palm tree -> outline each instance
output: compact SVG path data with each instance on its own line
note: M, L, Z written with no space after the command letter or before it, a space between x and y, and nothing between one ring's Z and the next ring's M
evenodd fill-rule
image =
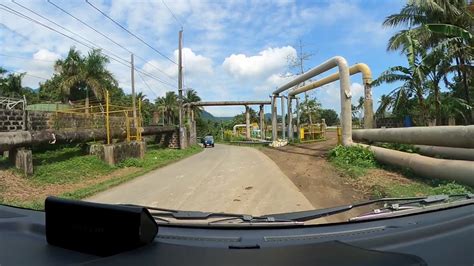
M80 53L73 48L71 48L66 59L64 60L58 60L55 65L55 68L63 78L61 84L62 91L70 96L72 88L84 89L86 94L85 104L87 113L89 105L89 90L93 93L96 98L102 99L106 90L114 86L118 86L118 83L111 72L106 69L106 65L109 63L109 59L105 56L101 54L100 50L94 49L88 53L87 57L81 57Z
M471 101L470 87L472 82L469 77L472 72L471 62L473 58L473 43L472 32L474 28L473 9L473 4L468 4L467 0L409 0L399 13L391 15L384 21L383 25L389 27L396 27L405 26L409 29L401 30L390 38L387 50L400 50L404 53L407 49L405 40L407 35L417 39L421 46L426 50L430 49L446 57L448 62L456 62L452 69L456 71L458 79L462 84L463 98L469 105Z
M178 109L178 98L175 92L173 91L167 91L164 97L160 97L155 100L157 101L155 101L157 105L159 110L164 114L165 123L169 125L173 125L175 123L175 119L177 115Z
M201 99L198 95L196 91L193 89L188 89L186 92L186 94L184 99L184 103L188 103L197 102L201 101ZM196 118L200 117L200 116L202 112L203 108L199 106L192 106L191 108L194 113L195 117ZM186 109L185 112L187 111Z
M391 67L387 70L381 73L381 74L377 79L372 82L372 86L378 86L382 83L386 83L403 82L402 85L394 89L389 95L394 101L393 106L394 109L398 109L401 107L400 103L405 103L407 99L414 97L416 98L420 111L422 123L426 122L427 109L424 96L426 91L424 84L426 77L424 72L425 66L420 62L424 52L417 40L411 37L411 33L404 36L404 42L405 52L408 63L408 67L400 66Z

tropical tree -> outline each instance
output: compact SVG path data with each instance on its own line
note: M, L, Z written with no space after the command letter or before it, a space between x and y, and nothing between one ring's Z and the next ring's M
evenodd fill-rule
M300 120L301 123L306 123L310 124L314 121L318 121L321 117L320 113L321 109L321 104L317 99L315 96L314 98L305 100L305 101L299 104Z
M55 64L55 70L62 76L61 83L61 91L67 95L71 95L71 90L75 89L85 93L85 98L86 108L88 107L90 94L91 92L98 100L102 99L106 90L118 86L118 83L111 72L107 70L106 66L109 62L109 59L96 49L90 51L86 57L82 57L79 52L75 48L71 48L65 60L58 60Z
M196 91L193 89L188 89L186 92L184 99L183 98L184 103L188 103L197 102L201 101L201 99L198 95ZM192 106L191 108L194 113L195 117L195 118L199 118L202 112L203 108L199 106ZM187 109L183 111L187 112Z
M178 111L178 98L175 92L173 91L167 91L164 97L160 97L155 100L155 104L156 104L159 111L163 113L164 120L166 124L170 125L174 125L177 117Z
M383 25L389 27L408 27L400 31L390 38L387 49L390 50L400 50L403 54L410 48L406 40L408 36L416 40L425 52L426 58L423 56L421 63L425 64L425 60L430 61L428 54L435 54L436 61L442 61L446 62L450 65L449 72L455 72L457 77L453 78L456 82L461 83L461 86L454 86L457 90L461 90L463 93L458 93L470 107L472 100L473 89L472 82L473 38L472 38L474 26L473 11L473 4L465 0L409 0L399 13L391 15L384 21ZM432 98L438 102L435 112L436 117L440 117L439 92L437 89L437 80L431 75L431 93L438 95ZM446 67L431 72L438 78L446 74ZM427 65L435 66L432 64L428 63Z

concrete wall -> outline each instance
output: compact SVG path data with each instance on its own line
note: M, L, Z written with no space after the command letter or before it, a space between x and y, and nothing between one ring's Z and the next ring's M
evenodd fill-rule
M0 109L0 132L18 131L23 130L36 131L50 129L72 130L81 129L97 129L105 127L105 116L101 114L92 114L88 115L69 113L61 113L41 111L25 111L25 120L23 110L10 110ZM116 128L125 129L125 116L120 114L116 116L112 115L109 120L111 128ZM25 124L26 119L26 128L24 128Z
M116 143L108 145L97 144L90 147L90 154L94 154L96 155L105 162L110 165L114 165L128 158L143 158L145 154L146 148L146 142L141 142L133 141L128 143L124 142Z
M158 134L155 137L155 142L163 147L174 148L179 148L179 134L178 130L176 130L172 132L166 132Z
M15 131L22 130L24 125L23 111L21 110L10 110L0 109L0 132Z

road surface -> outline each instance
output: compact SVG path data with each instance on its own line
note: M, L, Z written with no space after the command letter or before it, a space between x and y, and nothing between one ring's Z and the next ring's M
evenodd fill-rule
M255 215L313 209L313 206L286 175L282 172L274 162L258 150L253 148L217 144L214 148L208 148L200 153L165 167L155 170L133 180L86 199L90 201L108 203L131 203L150 206L183 210L242 213Z

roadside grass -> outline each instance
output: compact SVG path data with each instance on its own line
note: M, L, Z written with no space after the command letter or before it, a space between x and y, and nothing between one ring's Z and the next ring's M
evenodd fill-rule
M60 149L33 153L33 159L35 163L35 172L31 177L27 177L27 185L34 187L45 187L51 184L60 186L65 185L74 188L55 196L73 199L81 199L102 191L125 182L158 168L172 163L185 158L202 151L202 148L197 145L183 150L161 148L156 145L148 145L144 159L130 158L114 166L110 166L105 163L96 156L92 155L84 155L80 147L68 147ZM20 199L6 199L2 195L7 188L0 185L0 203L27 208L40 209L44 209L44 198L40 198L33 200L24 201ZM115 176L113 174L124 168L134 168L133 172L120 176ZM9 166L3 158L0 162L0 166ZM84 187L83 184L87 181L91 184ZM94 179L100 179L103 181L94 182ZM99 178L106 176L106 178Z
M366 148L361 146L352 146L350 147L338 146L329 152L329 160L341 173L341 174L350 178L363 190L368 191L370 198L395 197L408 197L441 194L449 194L447 195L470 193L474 192L474 188L460 184L453 181L430 178L423 178L418 176L407 169L401 169L396 167L384 165L376 162L373 152ZM401 150L408 152L416 152L415 147L405 146L393 146L394 149Z

